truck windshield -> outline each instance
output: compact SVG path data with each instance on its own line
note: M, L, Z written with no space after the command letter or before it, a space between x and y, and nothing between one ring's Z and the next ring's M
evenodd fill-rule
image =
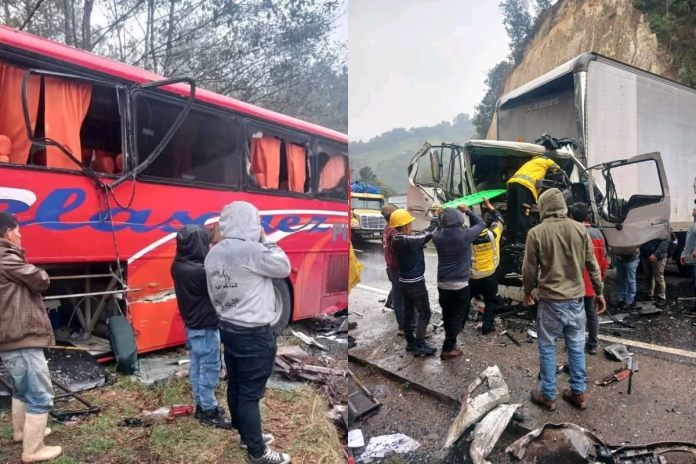
M372 209L379 210L383 205L383 201L378 199L369 199L355 198L351 198L351 208L360 209Z

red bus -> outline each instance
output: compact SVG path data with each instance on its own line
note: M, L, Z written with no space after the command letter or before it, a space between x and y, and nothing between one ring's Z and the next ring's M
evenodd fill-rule
M347 307L349 223L347 135L197 88L191 79L168 80L152 73L9 28L0 27L0 210L15 214L20 222L28 260L47 269L53 280L44 296L58 340L87 347L97 354L110 351L104 318L123 312L134 328L139 353L184 344L185 336L169 270L175 251L175 233L183 224L196 223L213 227L223 206L235 200L249 201L259 208L265 233L285 250L293 266L290 278L276 281L276 326L324 313L331 313Z

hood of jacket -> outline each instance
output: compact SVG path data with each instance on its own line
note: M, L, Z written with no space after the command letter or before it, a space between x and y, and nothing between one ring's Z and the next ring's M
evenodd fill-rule
M209 240L208 233L204 227L197 225L187 225L177 233L176 240L177 244L175 261L188 261L203 262L209 250Z
M440 219L442 228L458 227L462 227L464 224L464 217L461 211L455 208L445 208L441 214Z
M540 215L542 220L553 218L563 218L567 217L567 207L563 195L560 190L555 187L544 192L539 198Z
M223 239L238 239L256 242L260 240L262 228L258 209L250 203L242 201L237 201L229 204L222 210L219 223L221 235Z

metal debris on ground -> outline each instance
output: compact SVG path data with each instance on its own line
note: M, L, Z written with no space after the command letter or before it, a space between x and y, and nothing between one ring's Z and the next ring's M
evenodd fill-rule
M618 369L614 373L607 376L600 381L596 381L596 385L605 386L615 382L620 382L628 378L631 372L629 369Z
M632 355L628 350L626 346L622 344L614 344L603 347L605 352L609 358L616 361L623 362L629 359Z
M508 330L505 330L499 334L504 335L512 341L516 346L520 347L521 345L519 341L514 337L510 334Z
M365 443L362 431L359 429L353 429L348 432L348 448L361 448L365 446Z
M276 371L284 375L292 380L302 380L324 384L327 383L330 376L337 376L344 377L347 373L345 370L328 367L305 364L313 359L305 352L298 347L286 347L278 351L275 359Z
M445 443L445 448L451 447L461 436L467 429L487 413L500 404L507 403L510 399L509 390L497 365L495 365L484 370L468 387L462 398L462 405L459 413L451 425L448 431ZM489 390L472 397L474 391L484 383Z
M571 423L552 424L548 423L541 427L531 432L510 445L505 451L525 464L605 463L610 464L662 464L668 462L664 456L671 453L686 453L696 457L696 444L685 442L662 442L644 445L616 446L608 445L590 431Z
M414 451L420 447L420 443L401 433L386 435L370 438L369 442L365 450L360 456L360 460L366 463L370 463L374 460L380 460L392 454L406 454Z
M152 411L144 410L138 417L132 418L124 418L119 424L120 426L137 427L145 427L170 422L181 416L188 416L193 414L193 407L190 405L174 405L171 407L162 407Z
M300 332L290 329L290 333L297 338L301 340L301 341L309 346L314 346L318 348L323 350L328 351L328 348L318 342L312 337Z
M516 411L522 404L501 404L485 416L483 420L477 424L472 434L473 439L470 448L470 454L473 464L491 464L485 459L491 452Z
M352 425L353 422L375 412L381 407L381 403L375 399L372 394L352 372L348 369L348 426Z

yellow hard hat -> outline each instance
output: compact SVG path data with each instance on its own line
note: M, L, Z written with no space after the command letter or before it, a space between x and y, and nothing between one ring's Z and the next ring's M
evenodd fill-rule
M405 209L397 209L391 213L389 220L389 226L395 228L404 226L410 223L416 219Z

